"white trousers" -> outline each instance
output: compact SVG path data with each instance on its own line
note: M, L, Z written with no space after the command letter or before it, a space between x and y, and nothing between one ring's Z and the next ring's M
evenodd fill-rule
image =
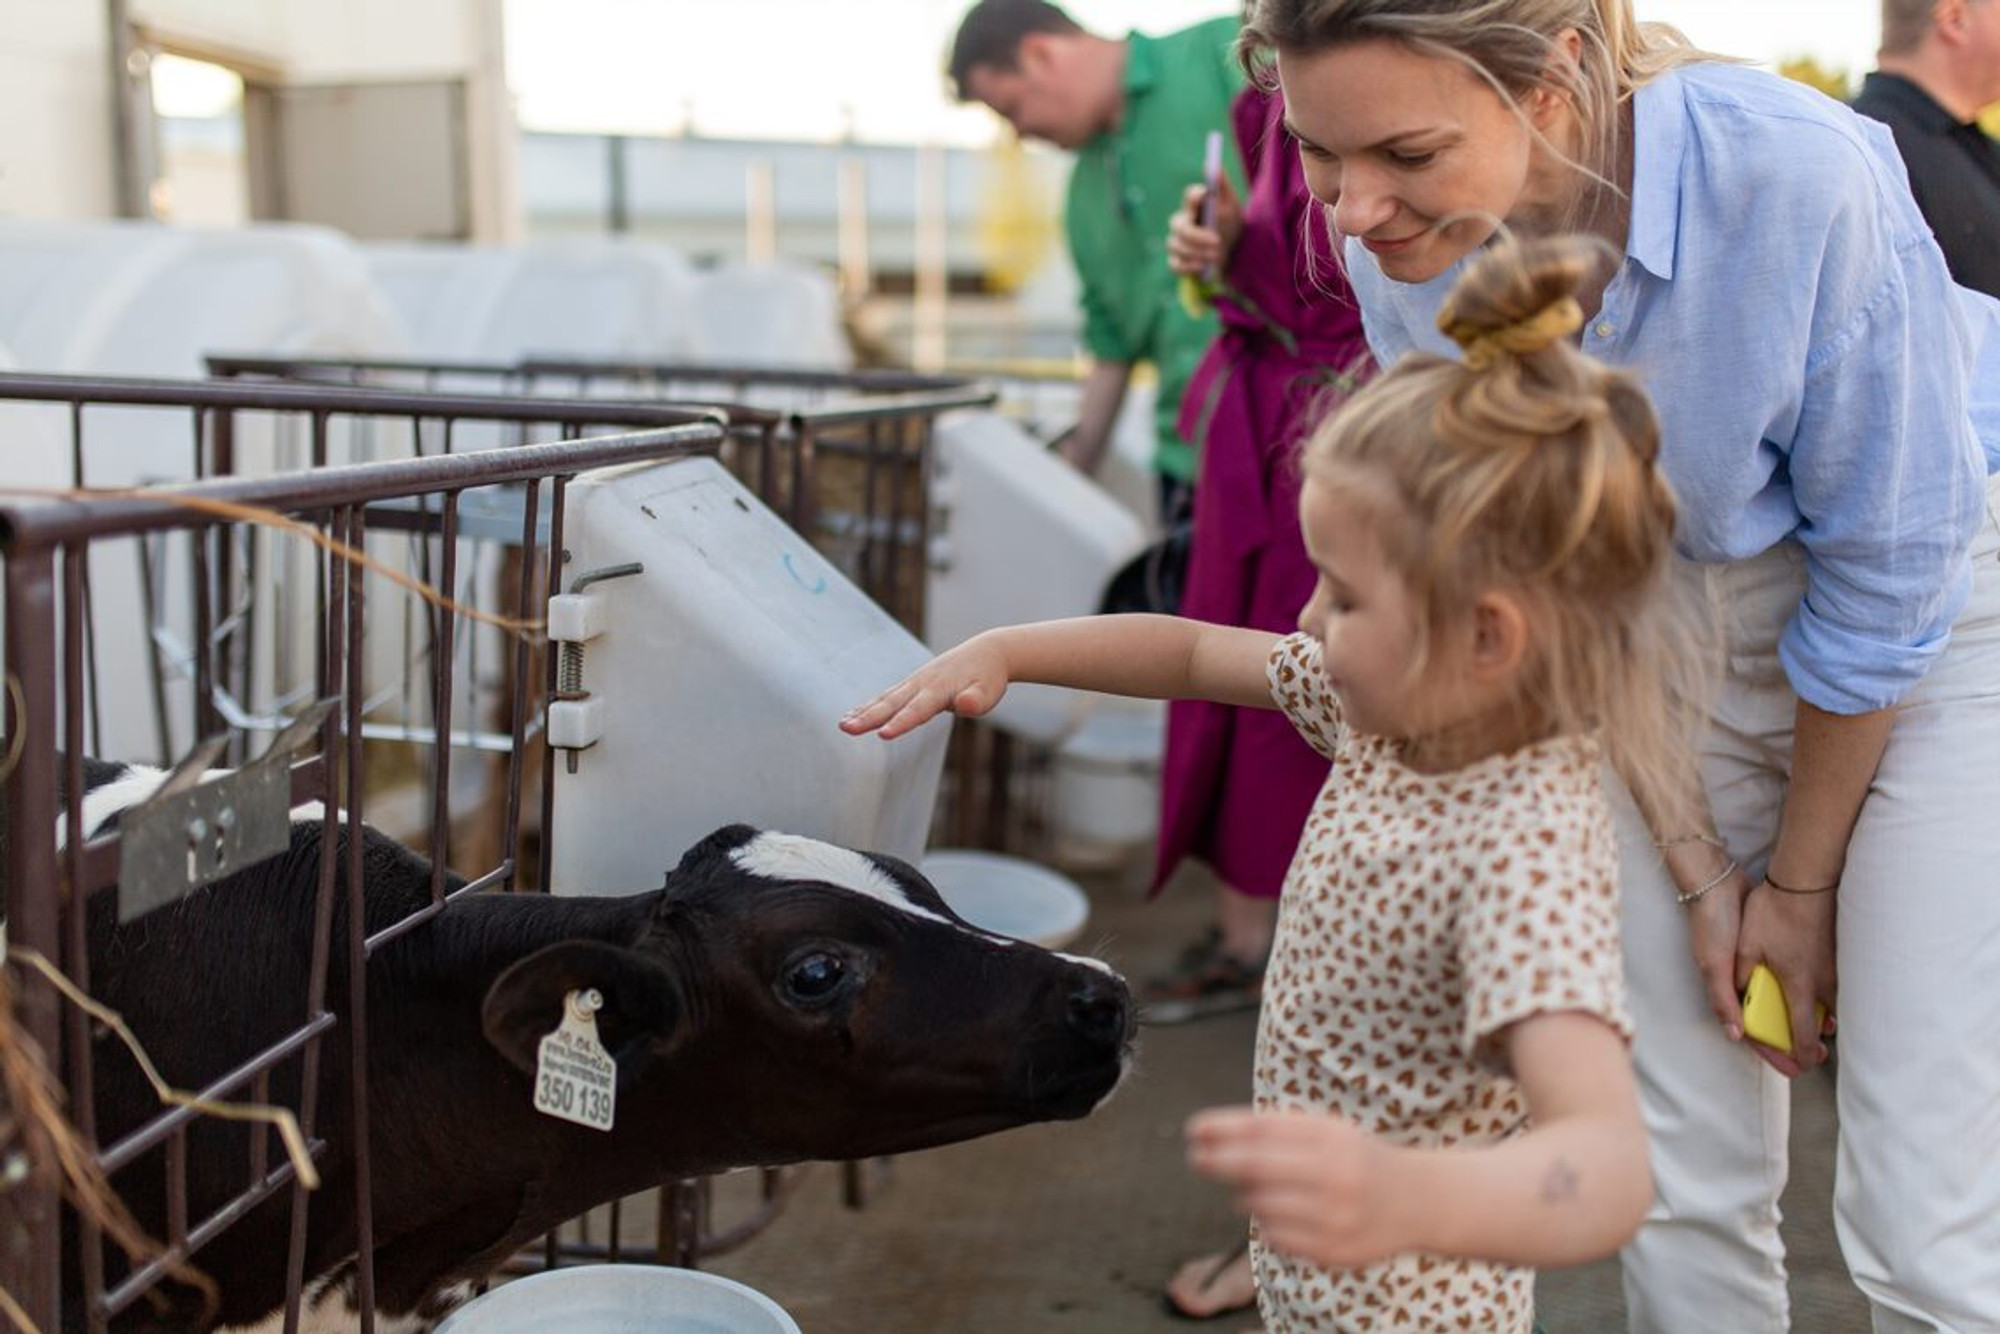
M1878 1333L2000 1331L2000 540L1992 488L1987 524L1974 545L1974 591L1943 656L1904 703L1852 838L1838 896L1839 1140L1835 1179L1836 1228L1848 1268L1868 1300ZM1652 1145L1657 1198L1646 1224L1622 1257L1631 1330L1668 1334L1784 1332L1789 1316L1776 1202L1786 1180L1789 1091L1786 1081L1720 1033L1690 954L1685 914L1637 810L1618 792L1626 971L1637 1031L1635 1057ZM1796 699L1776 661L1776 638L1804 594L1804 555L1789 543L1750 561L1695 569L1721 616L1729 667L1703 747L1703 773L1721 834L1755 880L1769 859L1788 776Z

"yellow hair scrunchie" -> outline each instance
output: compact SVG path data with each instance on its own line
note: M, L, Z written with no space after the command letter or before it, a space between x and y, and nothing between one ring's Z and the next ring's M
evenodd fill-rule
M1480 329L1461 321L1438 320L1440 329L1462 348L1464 364L1476 372L1488 369L1503 355L1524 355L1538 351L1580 329L1585 321L1580 303L1572 296L1565 296L1525 319L1494 329Z

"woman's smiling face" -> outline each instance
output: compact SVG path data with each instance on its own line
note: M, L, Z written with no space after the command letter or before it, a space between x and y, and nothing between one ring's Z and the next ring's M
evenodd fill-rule
M1331 209L1334 227L1372 252L1386 277L1411 284L1435 278L1489 238L1501 220L1513 220L1550 202L1568 171L1551 171L1536 132L1548 134L1562 104L1545 95L1530 95L1518 110L1460 59L1423 53L1392 41L1374 39L1307 52L1279 50L1276 63L1289 128L1299 142L1304 176L1312 194Z

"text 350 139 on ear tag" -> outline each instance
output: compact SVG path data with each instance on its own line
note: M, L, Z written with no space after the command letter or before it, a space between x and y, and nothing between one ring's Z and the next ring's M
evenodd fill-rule
M567 994L562 1023L540 1040L535 1073L534 1108L544 1114L599 1130L611 1130L615 1111L616 1065L599 1040L594 1014L603 1005L601 995L594 989Z

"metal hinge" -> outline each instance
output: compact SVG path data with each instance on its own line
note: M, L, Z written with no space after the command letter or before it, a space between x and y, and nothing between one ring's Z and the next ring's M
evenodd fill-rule
M334 700L317 702L278 733L261 757L234 771L212 772L210 766L227 743L226 734L207 738L187 754L151 799L121 814L119 825L120 863L118 914L121 923L180 900L198 888L288 850L291 836L291 756L317 733Z

